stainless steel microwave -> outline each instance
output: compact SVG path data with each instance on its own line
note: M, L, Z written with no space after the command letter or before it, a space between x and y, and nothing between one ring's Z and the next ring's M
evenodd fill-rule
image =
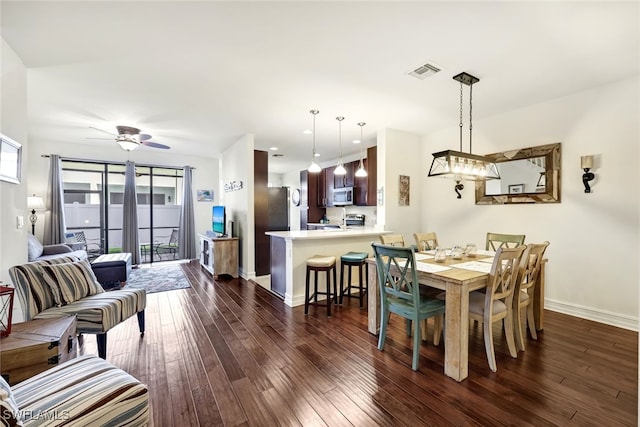
M333 206L346 206L354 204L353 195L353 187L346 187L344 188L337 188L333 189Z

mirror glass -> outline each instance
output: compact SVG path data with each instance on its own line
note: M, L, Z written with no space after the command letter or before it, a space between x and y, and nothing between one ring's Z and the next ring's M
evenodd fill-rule
M523 193L538 193L546 191L545 181L545 157L540 156L528 159L515 160L496 163L501 179L497 180L488 180L486 183L486 195L518 194Z
M560 203L560 143L557 143L492 154L485 156L495 162L502 179L476 182L476 204L544 203Z

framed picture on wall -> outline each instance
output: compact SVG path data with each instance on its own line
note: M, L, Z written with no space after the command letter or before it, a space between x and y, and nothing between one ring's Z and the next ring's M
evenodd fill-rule
M212 190L197 190L197 201L208 202L210 202L214 200L214 191Z
M510 185L508 186L508 190L509 194L519 194L524 193L524 184L513 184L515 185Z
M0 180L9 182L19 184L21 179L21 171L22 149L21 144L4 135L0 134Z

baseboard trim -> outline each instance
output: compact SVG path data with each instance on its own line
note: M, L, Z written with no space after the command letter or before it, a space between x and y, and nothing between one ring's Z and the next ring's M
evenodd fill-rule
M640 319L637 317L623 315L609 311L596 309L575 304L571 304L549 299L545 299L545 303L544 308L553 311L573 316L630 330L638 332L640 329Z

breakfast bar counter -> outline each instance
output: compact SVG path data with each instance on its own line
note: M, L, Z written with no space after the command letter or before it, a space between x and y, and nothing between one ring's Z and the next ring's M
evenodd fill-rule
M304 304L306 264L307 259L315 255L328 255L336 257L338 272L340 257L347 252L352 251L372 253L371 241L379 242L379 236L391 232L371 227L353 227L344 229L285 231L266 232L271 238L271 289L284 298L284 302L290 306L296 306Z

